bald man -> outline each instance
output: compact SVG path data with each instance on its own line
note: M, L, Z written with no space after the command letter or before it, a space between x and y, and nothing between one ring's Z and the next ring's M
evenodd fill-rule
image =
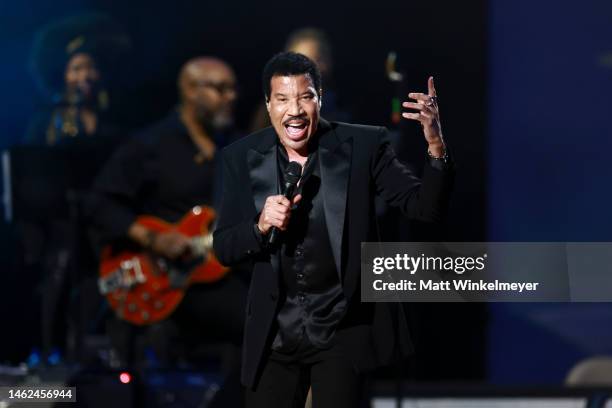
M181 101L180 109L180 118L189 131L194 136L194 140L202 150L207 157L212 157L214 153L214 141L210 139L211 134L228 128L233 125L233 107L236 96L236 80L232 69L224 62L218 59L210 57L200 57L188 61L181 70L178 81L178 88Z
M195 205L215 207L218 200L219 161L217 152L222 147L237 139L238 135L233 126L233 107L236 96L236 78L230 66L221 60L210 57L201 57L190 60L181 68L177 83L181 102L167 117L134 137L114 155L97 178L89 205L93 228L101 245L112 244L120 248L123 243L135 245L169 260L189 256L189 238L177 232L153 233L135 222L138 215L151 215L172 223L177 222ZM212 284L192 285L171 318L194 344L227 342L239 345L242 340L246 292L244 283L232 271L221 280ZM161 348L170 351L177 349L169 346Z
M178 82L180 105L169 117L143 134L148 139L147 133L170 135L176 133L189 136L193 152L194 174L201 173L209 182L201 181L208 186L215 169L208 169L215 161L215 154L219 144L224 145L236 138L235 133L227 135L232 128L233 122L233 105L236 98L236 80L232 69L224 62L214 57L199 57L186 62L180 72ZM149 230L133 222L127 230L127 235L134 241L144 247L150 247L155 252L170 259L175 259L184 255L189 249L190 242L188 238L178 233L169 233L152 236ZM180 208L182 217L193 205L206 204L213 206L215 189L213 185L209 197L197 197L206 191L187 191L178 196L166 197L174 209ZM190 184L183 179L193 176L191 170L175 174L176 182L180 185ZM176 160L187 159L182 151L174 156ZM172 146L181 138L170 137ZM176 206L174 202L182 198L182 205Z

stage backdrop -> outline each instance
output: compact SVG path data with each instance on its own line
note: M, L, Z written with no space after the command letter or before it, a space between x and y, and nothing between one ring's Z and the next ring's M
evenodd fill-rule
M612 3L604 0L566 1L491 0L489 24L489 183L488 187L489 239L493 241L612 241L612 191L609 186L612 175L610 153L612 149ZM562 381L567 372L578 359L597 354L612 354L612 304L556 304L524 305L512 304L492 307L489 335L488 376L496 382L532 383Z

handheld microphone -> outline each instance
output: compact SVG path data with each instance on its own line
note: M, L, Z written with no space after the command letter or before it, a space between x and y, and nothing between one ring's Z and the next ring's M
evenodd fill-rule
M301 177L302 170L302 166L297 162L293 161L288 164L285 170L284 175L284 183L282 187L282 192L283 196L291 201L293 199L297 185ZM275 245L278 240L278 236L280 235L280 231L276 227L272 227L269 237L268 241L268 245L271 246Z

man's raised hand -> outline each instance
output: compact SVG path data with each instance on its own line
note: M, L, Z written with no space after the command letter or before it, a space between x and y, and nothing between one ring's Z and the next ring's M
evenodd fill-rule
M436 90L434 84L434 79L430 76L428 79L428 94L413 92L408 94L409 98L416 102L406 101L401 105L405 108L412 109L417 112L403 112L402 116L407 119L419 121L422 126L425 138L428 144L428 149L431 155L435 157L440 157L444 156L445 150L444 142L442 136L440 117Z

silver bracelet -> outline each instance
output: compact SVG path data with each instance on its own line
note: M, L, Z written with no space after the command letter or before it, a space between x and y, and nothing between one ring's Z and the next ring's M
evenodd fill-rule
M447 150L445 146L443 148L444 153L443 153L442 157L437 157L433 156L428 147L427 152L428 155L431 159L443 161L445 163L447 162L448 158Z

